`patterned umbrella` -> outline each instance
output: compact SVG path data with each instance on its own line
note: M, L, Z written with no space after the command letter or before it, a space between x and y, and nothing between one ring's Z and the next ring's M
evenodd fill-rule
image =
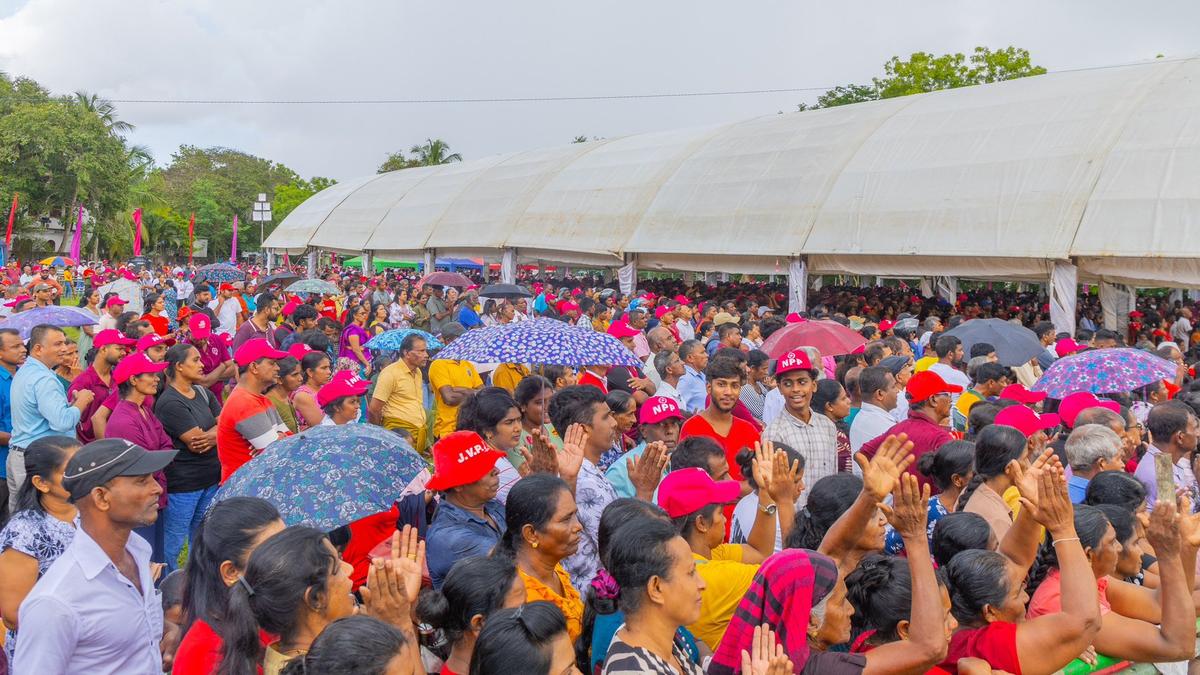
M73 266L77 264L73 259L63 256L53 256L40 261L40 265L47 266L60 267Z
M195 277L219 284L245 280L246 276L244 272L237 268L227 263L217 263L203 266L197 269Z
M221 488L214 502L234 496L251 496L263 498L275 505L288 525L307 524L323 530L330 530L388 509L412 480L427 466L402 436L373 425L354 424L317 426L299 434L278 441L236 471Z
M288 286L285 291L291 293L310 293L334 295L338 295L342 292L337 286L330 282L319 279L303 279Z
M1026 364L1044 350L1036 334L1028 328L1002 319L971 319L943 334L958 337L962 342L964 352L969 354L972 346L979 343L987 343L995 347L998 361L1001 365L1014 366Z
M0 328L11 328L19 331L23 339L28 339L31 331L35 326L46 324L59 327L97 325L97 317L84 309L70 306L49 306L25 311L10 317L0 322Z
M534 319L527 321L497 325L467 332L438 353L437 358L466 360L479 363L524 363L580 367L590 365L620 365L640 367L644 365L616 337L581 326L574 326L552 319Z
M812 320L790 324L771 335L760 348L772 358L780 358L790 351L803 347L812 347L817 349L822 357L848 354L858 347L865 344L866 340L862 335L839 323L829 320Z
M417 282L416 287L419 288L425 285L446 286L461 288L465 288L473 284L468 278L461 274L456 272L448 272L438 271L426 275Z
M416 329L392 329L384 332L370 339L364 346L373 350L398 351L404 339L411 334L416 334L426 340L428 349L440 349L445 346L434 336L428 332Z
M1125 393L1162 379L1173 379L1177 373L1175 364L1140 349L1128 348L1111 348L1090 350L1056 360L1044 373L1031 389L1048 393L1049 397L1059 399L1076 392L1105 393Z

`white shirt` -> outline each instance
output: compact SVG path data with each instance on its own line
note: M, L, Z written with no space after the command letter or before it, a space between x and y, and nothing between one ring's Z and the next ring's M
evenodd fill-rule
M902 393L898 396L896 407L889 413L895 422L899 422L907 419L910 405L904 393Z
M850 428L849 436L852 452L857 453L864 444L886 433L896 422L891 413L876 405L864 402L861 407L859 413L855 416Z
M763 420L764 425L769 425L784 410L785 404L784 397L777 387L772 389L765 395L764 399Z
M161 595L154 587L150 572L151 546L142 537L130 534L125 549L136 563L141 591L119 572L107 555L83 528L77 528L74 540L39 580L19 608L21 630L13 665L13 673L148 674L161 673L162 662L159 644L163 635L163 615Z
M682 319L677 319L674 324L680 336L681 341L685 341L695 339L695 331L691 323Z
M102 312L98 320L97 332L109 329L115 329L116 325L116 318L112 316L107 310Z
M1188 343L1192 329L1192 324L1186 317L1181 316L1170 326L1170 335L1177 340L1180 344L1185 345Z
M194 289L193 283L185 279L176 279L173 283L177 296L180 301L187 301L193 293Z
M655 396L664 397L672 399L682 408L683 406L682 396L678 390L672 385L661 380L656 386Z
M218 304L222 299L213 299L209 304L209 308L215 311L220 325L214 328L213 332L232 335L236 332L237 327L237 319L241 311L241 305L237 298L229 298L218 310Z
M949 384L960 386L965 390L970 386L971 382L967 375L961 371L946 364L939 362L930 366L929 370L938 374L943 380ZM951 394L952 403L958 401L959 393Z

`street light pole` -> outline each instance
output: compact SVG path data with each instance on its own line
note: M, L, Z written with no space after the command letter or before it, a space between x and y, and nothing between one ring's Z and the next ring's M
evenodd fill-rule
M265 223L271 221L272 217L272 205L267 199L267 193L259 193L258 198L253 206L252 220L260 223L260 249L263 253L263 258L268 274L273 266L272 253L265 248Z

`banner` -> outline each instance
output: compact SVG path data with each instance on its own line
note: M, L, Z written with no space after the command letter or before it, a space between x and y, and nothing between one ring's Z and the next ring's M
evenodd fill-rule
M15 215L18 205L18 193L14 193L14 195L7 223L7 228L5 242L6 247L11 246L11 241Z
M134 211L132 215L135 226L135 235L133 245L133 255L136 257L141 255L142 241L142 208L134 209Z
M234 214L233 220L230 262L236 265L237 261L238 224L238 219L237 214Z
M194 211L191 215L188 228L188 233L189 243L188 247L189 253L189 264L192 264L193 260L194 247L193 243L194 239L195 213L194 215Z
M82 232L83 220L82 221L84 206L80 205L78 211L77 222L70 249L69 255L73 262L78 264L81 256L80 253Z

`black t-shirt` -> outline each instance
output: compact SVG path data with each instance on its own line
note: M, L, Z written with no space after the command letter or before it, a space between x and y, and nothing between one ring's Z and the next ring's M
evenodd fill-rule
M213 394L202 387L193 387L194 396L190 400L172 386L167 386L156 399L154 411L179 454L165 470L169 493L191 492L208 488L218 484L221 476L220 461L215 447L203 453L195 453L178 437L189 430L198 427L204 431L214 427L221 408Z
M630 379L634 377L639 378L644 377L639 370L631 372L630 368L626 366L613 366L607 374L607 385L610 391L620 390L630 394L634 393L633 389L630 385Z

